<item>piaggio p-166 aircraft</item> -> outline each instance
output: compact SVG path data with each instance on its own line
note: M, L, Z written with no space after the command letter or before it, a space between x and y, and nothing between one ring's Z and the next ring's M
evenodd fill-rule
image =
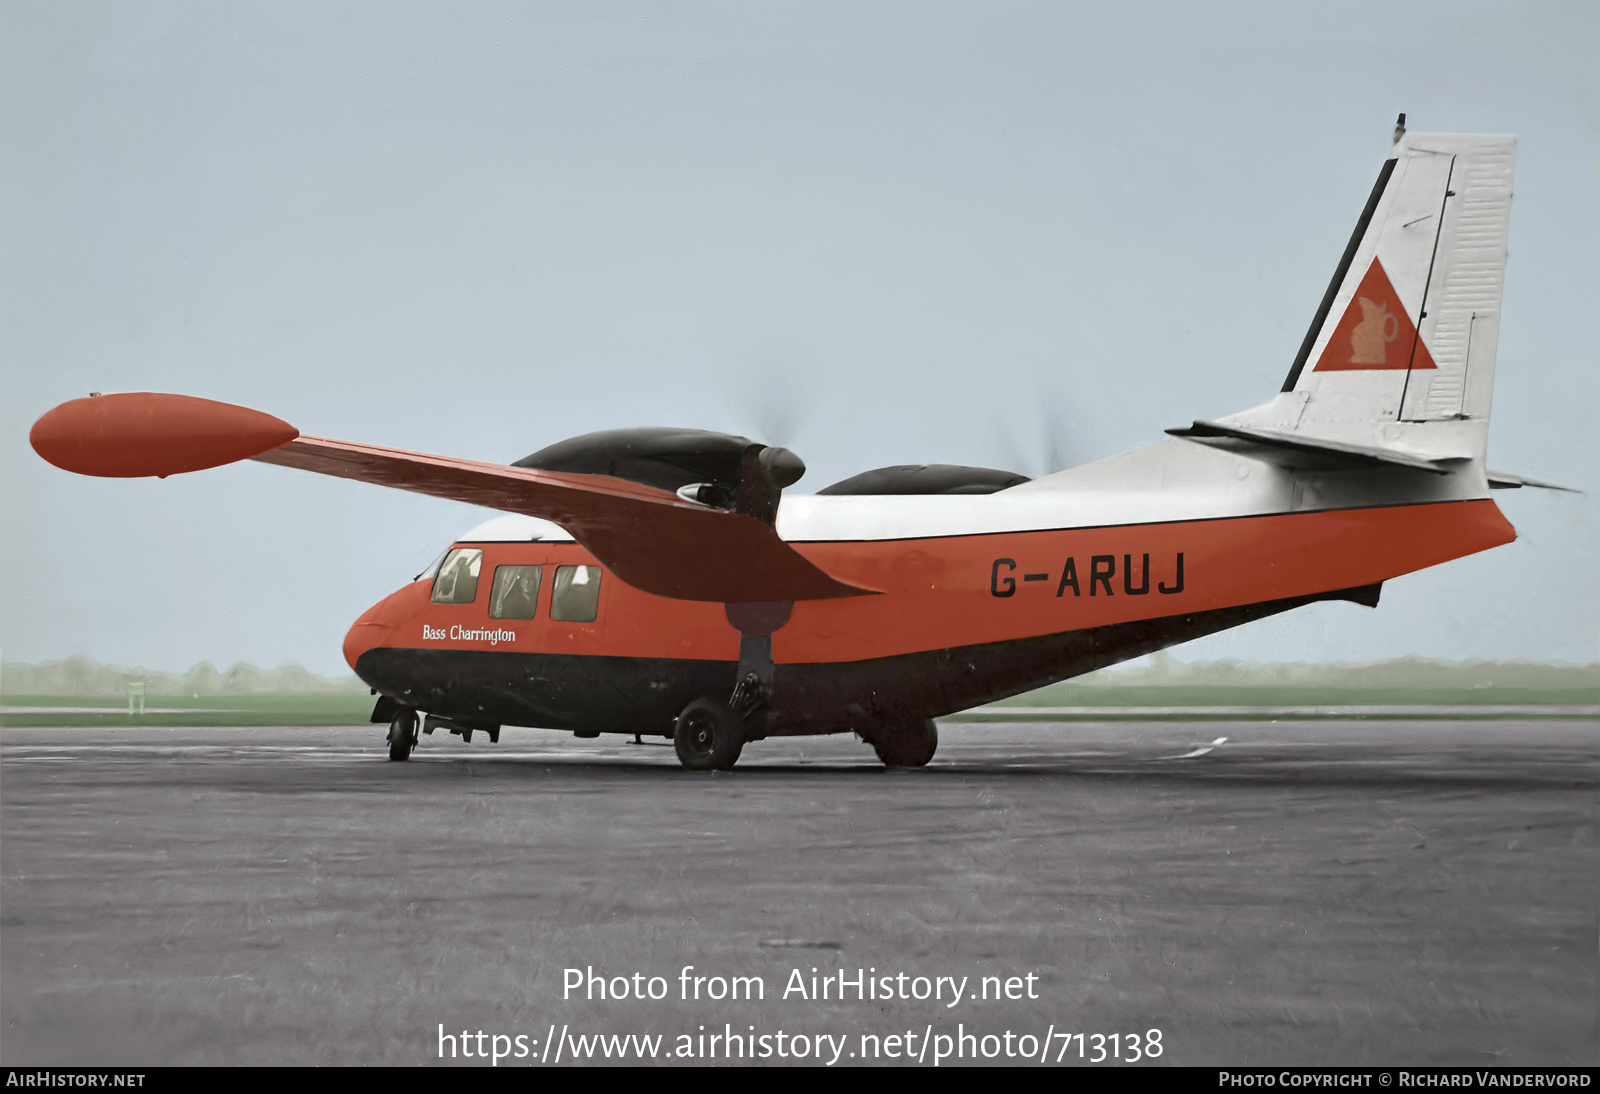
M805 470L793 453L738 437L689 429L623 429L566 440L507 466L308 436L266 413L179 395L127 393L72 400L43 415L30 437L40 456L69 471L102 476L163 476L249 459L449 498L503 511L453 544L437 564L359 617L343 643L348 664L380 695L372 720L389 723L389 758L402 761L434 726L497 740L503 725L670 736L685 768L731 769L745 744L770 736L857 732L888 766L924 766L937 748L935 718L1316 601L1349 600L1375 607L1384 580L1514 540L1490 489L1540 484L1484 469L1515 149L1514 137L1407 133L1402 126L1279 394L1252 410L1171 430L1162 442L1035 479L987 469L943 466L877 468L808 496L783 495Z

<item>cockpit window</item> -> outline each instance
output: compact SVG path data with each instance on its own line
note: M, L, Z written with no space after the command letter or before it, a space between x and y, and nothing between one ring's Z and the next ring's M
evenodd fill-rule
M413 581L427 580L431 582L438 572L441 564L449 553L449 547L444 550L421 572L414 577Z
M582 622L590 622L596 620L601 574L600 568L592 566L559 566L556 573L551 606L551 619L556 620Z
M542 570L540 566L515 566L503 565L496 567L491 592L489 614L491 618L529 620L535 617Z
M475 600L483 553L481 549L467 548L458 548L450 551L440 566L438 574L434 581L431 600L436 604L469 604Z

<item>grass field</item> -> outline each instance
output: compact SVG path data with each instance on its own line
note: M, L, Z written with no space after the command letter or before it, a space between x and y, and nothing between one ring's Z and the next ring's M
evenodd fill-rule
M1190 685L1184 686L1092 685L1064 682L952 716L954 721L1110 720L1217 719L1414 718L1595 717L1600 711L1578 709L1600 706L1600 688L1461 687L1432 688Z
M996 706L1063 707L1094 706L1318 706L1353 705L1571 705L1600 703L1600 687L1556 688L1503 687L1435 688L1188 685L1184 686L1091 685L1067 681L1000 701Z
M126 700L74 697L7 695L0 697L0 704L7 708L61 707L61 711L0 712L0 727L104 727L138 725L185 726L310 726L367 724L375 701L370 695L208 696L150 696L145 699L147 713L130 716Z

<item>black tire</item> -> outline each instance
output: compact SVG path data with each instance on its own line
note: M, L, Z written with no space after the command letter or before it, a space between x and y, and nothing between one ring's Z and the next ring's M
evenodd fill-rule
M886 766L892 768L912 768L926 766L934 756L938 742L937 726L932 719L921 719L880 731L871 742L877 755Z
M416 711L403 707L391 721L388 734L389 756L390 761L406 761L417 742L418 718Z
M738 760L744 741L742 724L724 702L708 697L692 701L677 718L674 734L675 751L683 767L689 771L730 770Z

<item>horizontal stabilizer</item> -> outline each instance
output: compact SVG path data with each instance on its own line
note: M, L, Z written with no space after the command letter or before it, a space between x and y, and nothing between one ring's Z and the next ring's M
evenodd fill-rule
M1530 478L1492 471L1488 471L1487 476L1491 489L1514 489L1524 487L1528 487L1557 490L1567 492L1582 493L1581 490Z
M1165 430L1168 434L1282 464L1285 457L1311 457L1325 463L1355 467L1387 465L1425 471L1440 475L1449 473L1466 459L1432 458L1388 447L1369 446L1314 437L1306 434L1291 434L1196 419L1192 426Z

